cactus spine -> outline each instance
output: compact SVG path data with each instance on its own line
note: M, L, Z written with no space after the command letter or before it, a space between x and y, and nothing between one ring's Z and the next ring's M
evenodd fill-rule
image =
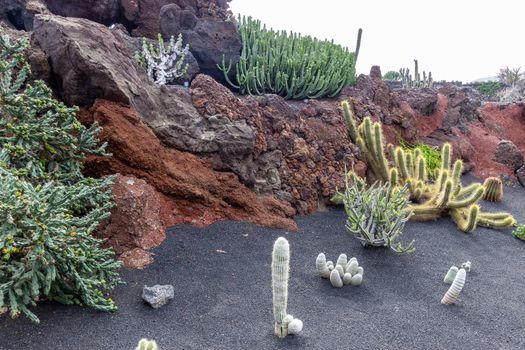
M490 177L485 180L483 186L485 190L483 198L485 200L493 202L498 202L502 200L503 196L503 185L501 179L497 177Z
M412 213L411 219L420 221L433 220L445 215L450 216L456 223L459 229L465 232L472 232L478 225L493 228L506 228L514 225L516 221L509 213L483 213L477 203L484 196L486 184L474 183L465 187L461 184L461 176L463 169L463 162L457 159L452 166L452 146L446 142L443 146L441 152L441 165L436 172L436 178L435 182L430 182L425 171L426 159L420 151L412 154L390 144L386 147L393 161L389 164L383 145L382 125L378 122L373 123L370 117L365 117L358 127L348 101L343 101L342 106L343 113L348 125L348 134L352 142L359 146L363 159L367 165L367 176L370 181L390 182L393 186L399 188L403 186L407 187L412 204L406 209Z
M272 253L272 281L273 303L273 309L275 324L274 331L277 336L281 338L285 337L289 334L296 334L300 332L303 326L302 321L293 318L293 316L287 314L288 288L290 261L290 249L288 241L284 237L280 237L275 241ZM292 328L288 329L291 324Z

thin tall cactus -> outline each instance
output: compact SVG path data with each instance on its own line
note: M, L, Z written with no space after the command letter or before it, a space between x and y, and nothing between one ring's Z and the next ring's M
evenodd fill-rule
M290 249L288 241L284 237L279 237L274 244L272 255L272 281L273 303L273 309L275 324L274 329L275 335L281 338L285 337L289 334L296 334L302 330L302 321L293 318L293 316L287 314L288 291L288 287L290 264Z

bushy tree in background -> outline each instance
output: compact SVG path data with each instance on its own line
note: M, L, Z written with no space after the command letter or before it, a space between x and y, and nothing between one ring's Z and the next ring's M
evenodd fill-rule
M41 81L25 86L25 82L30 70L23 53L29 43L24 38L12 43L6 35L0 35L0 281L0 308L7 307L13 318L22 313L35 321L39 320L26 306L35 304L42 297L63 303L84 305L106 311L116 310L116 306L111 299L104 296L104 292L120 282L117 271L120 264L115 259L112 251L101 247L102 241L91 236L100 221L109 216L112 205L111 190L112 178L100 179L84 178L81 172L82 162L86 153L105 154L105 144L100 146L96 136L100 129L96 124L89 128L84 127L76 118L76 108L69 108L53 98L51 90Z
M387 71L383 76L383 80L388 81L400 81L401 79L401 75L399 72L395 71Z

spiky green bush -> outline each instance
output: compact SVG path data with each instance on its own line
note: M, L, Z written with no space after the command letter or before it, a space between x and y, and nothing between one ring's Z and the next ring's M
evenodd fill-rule
M513 231L513 235L517 238L523 240L525 240L525 225L520 225Z
M414 241L410 242L408 246L404 247L397 240L402 234L403 229L410 216L406 209L409 204L407 187L394 188L388 183L382 184L378 182L367 188L364 180L352 172L346 172L345 181L345 191L341 195L347 216L346 229L352 234L365 246L383 246L388 247L398 253L410 253L415 251Z
M479 84L478 89L481 95L486 98L491 99L495 98L496 97L498 92L502 89L502 85L498 82L494 81L490 81L486 82L483 82Z
M41 81L25 86L25 81L30 71L23 54L28 44L24 39L12 43L6 35L0 35L0 289L0 308L7 307L14 318L22 313L34 321L39 319L27 307L42 298L59 301L63 303L84 305L107 311L115 310L114 302L103 295L105 291L120 282L117 272L119 265L111 250L101 248L101 241L91 235L101 220L109 216L111 205L111 178L101 179L84 178L81 172L83 159L86 153L105 154L105 145L98 146L96 135L100 129L96 124L87 129L75 117L76 108L69 108L53 98L51 90Z
M436 170L440 168L441 162L441 154L438 148L429 145L424 143L418 142L415 144L411 144L404 140L400 138L398 140L400 147L407 151L412 153L415 160L415 154L419 152L424 156L427 173L431 179L435 177Z
M225 74L225 79L242 94L259 95L267 93L272 93L280 95L287 99L296 99L330 97L337 96L343 87L355 83L355 67L360 44L361 30L359 30L356 52L351 52L346 48L326 40L322 41L308 36L302 36L297 33L268 29L258 20L254 20L250 17L239 17L239 28L243 46L240 61L236 66L236 76L233 82L229 77L232 67L232 62L226 63L224 57L222 63L219 67Z

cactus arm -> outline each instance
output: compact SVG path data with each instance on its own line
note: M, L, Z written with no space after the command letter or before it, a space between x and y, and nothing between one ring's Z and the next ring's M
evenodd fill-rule
M467 207L475 203L481 199L483 195L484 191L483 187L482 186L478 184L478 189L473 193L469 196L463 199L459 200L453 200L448 203L448 207L452 209L462 208L463 207Z
M441 156L442 160L441 169L445 170L449 170L451 166L451 146L449 143L445 143L442 148L442 154Z
M443 191L440 193L438 201L438 205L441 207L446 207L449 203L450 199L452 195L452 190L453 184L452 180L448 179L445 183Z
M478 225L481 226L491 228L509 228L515 225L516 221L512 215L504 213L481 213L478 221Z
M352 142L357 144L358 133L357 128L355 123L355 119L351 110L348 101L344 101L342 102L343 114L345 119L348 127L348 133Z
M375 157L377 160L381 173L381 177L384 181L388 181L389 177L389 169L387 161L385 155L383 145L383 140L381 128L381 124L375 122L374 127L374 134L375 148L374 146L375 153Z
M477 205L472 205L468 210L468 216L465 209L455 209L450 211L450 215L457 225L460 230L466 233L474 231L478 222L479 206Z
M423 204L421 205L410 205L406 208L405 212L411 212L412 214L411 219L417 221L422 221L433 220L437 219L441 215L442 209L436 206Z

